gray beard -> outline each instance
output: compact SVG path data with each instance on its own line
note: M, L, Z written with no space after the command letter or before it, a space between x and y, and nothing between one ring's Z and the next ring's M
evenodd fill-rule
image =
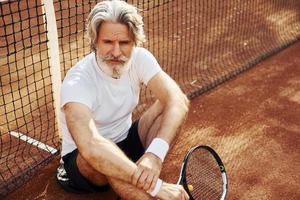
M102 72L103 72L107 75L115 79L120 79L122 75L126 73L129 69L131 65L131 56L128 61L127 60L124 64L116 65L109 65L104 61L103 60L97 53L95 53L96 57L96 59L98 66Z

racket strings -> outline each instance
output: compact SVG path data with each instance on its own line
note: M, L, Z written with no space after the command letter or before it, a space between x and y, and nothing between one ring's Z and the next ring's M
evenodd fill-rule
M223 182L220 170L218 165L213 156L206 150L201 149L197 149L196 151L191 154L189 160L187 164L186 173L186 181L188 185L192 185L193 187L192 192L190 189L190 192L194 198L194 199L199 200L209 200L220 199L223 189Z

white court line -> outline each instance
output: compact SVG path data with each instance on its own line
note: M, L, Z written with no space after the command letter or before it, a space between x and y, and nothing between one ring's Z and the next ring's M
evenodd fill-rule
M38 147L39 148L51 153L51 154L55 154L58 150L48 145L34 139L21 133L16 132L12 131L11 130L10 135L11 135L24 141L30 144Z

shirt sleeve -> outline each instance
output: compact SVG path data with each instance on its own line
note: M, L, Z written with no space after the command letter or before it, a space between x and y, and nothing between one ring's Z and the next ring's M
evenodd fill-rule
M146 85L147 85L150 80L159 72L162 71L162 70L159 64L156 59L152 54L152 53L147 50L143 48L138 48L138 49L135 62L137 74L140 81Z
M92 84L89 80L90 79L83 74L75 71L76 72L70 72L65 78L62 84L61 93L61 97L60 108L62 109L64 105L70 102L74 102L83 104L92 109L93 103L94 102L96 98L93 85Z

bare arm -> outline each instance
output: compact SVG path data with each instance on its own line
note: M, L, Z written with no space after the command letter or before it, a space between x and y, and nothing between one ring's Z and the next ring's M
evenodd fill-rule
M174 80L169 77L166 73L162 71L156 75L149 81L148 86L152 92L155 96L162 104L164 108L162 116L162 123L160 128L158 131L157 137L162 138L170 144L173 140L175 136L177 130L182 123L185 118L188 111L189 101L186 96L181 90Z
M77 146L79 151L84 159L95 169L105 175L112 177L117 178L130 183L132 174L136 168L136 164L129 160L121 150L111 141L106 139L99 134L94 122L90 109L86 106L82 104L78 103L67 103L64 107L65 116L68 128Z

